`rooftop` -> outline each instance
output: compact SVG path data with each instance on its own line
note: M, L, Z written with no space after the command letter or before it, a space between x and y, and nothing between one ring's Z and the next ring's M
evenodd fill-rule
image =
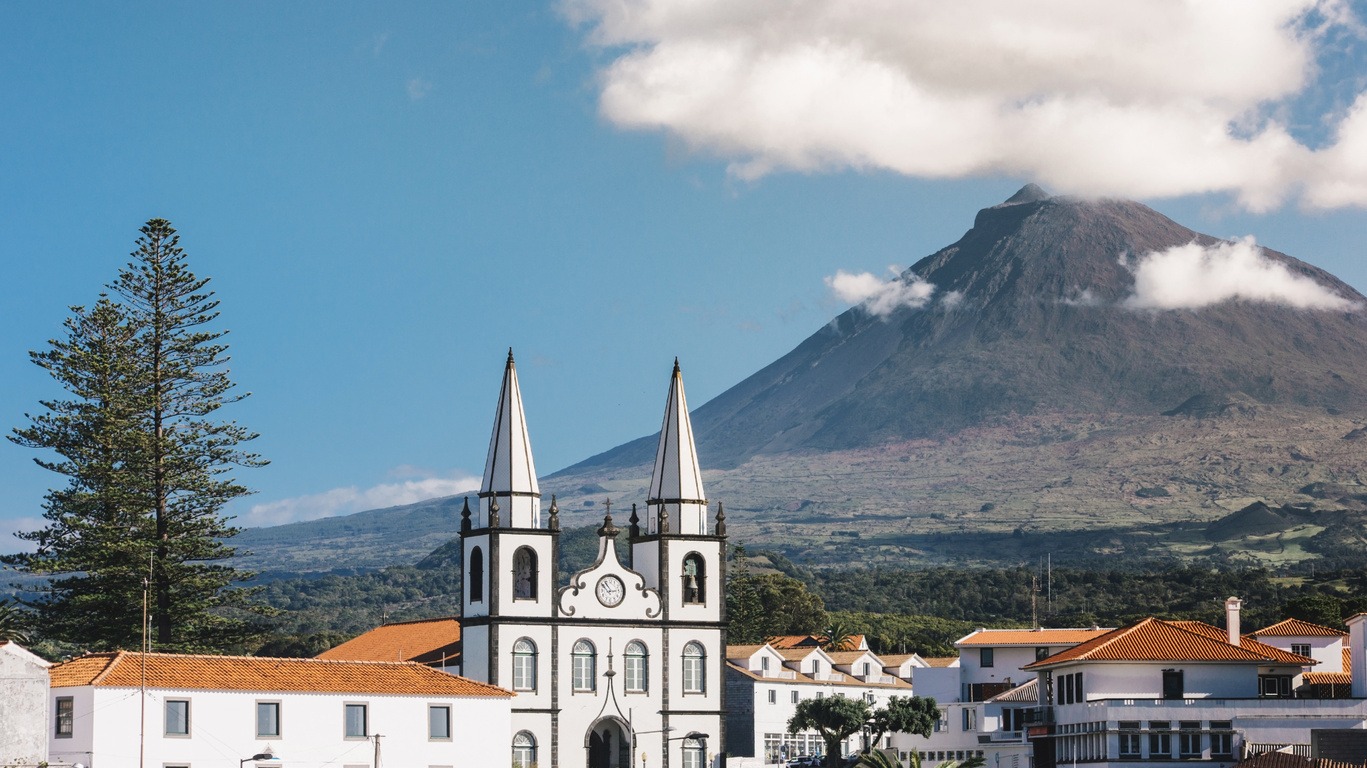
M1254 637L1346 637L1348 633L1328 627L1296 619L1287 619L1250 634Z
M1075 645L1103 635L1112 630L1108 628L1091 627L1093 628L1031 629L979 629L956 642L955 647L1012 646L1040 646Z
M458 617L442 617L382 625L317 655L318 659L361 661L413 661L426 664L439 663L459 657L461 632Z
M1040 669L1076 661L1192 661L1293 664L1300 666L1314 664L1313 660L1283 651L1249 640L1237 645L1230 644L1224 631L1198 622L1170 622L1151 617L1129 626L1111 631L1040 661L1026 665L1023 669Z
M385 662L151 653L145 656L145 680L148 688L183 690L229 690L246 691L509 697L514 694L498 687L438 671L415 662ZM139 688L144 674L142 653L119 651L89 654L50 668L52 688L82 686Z

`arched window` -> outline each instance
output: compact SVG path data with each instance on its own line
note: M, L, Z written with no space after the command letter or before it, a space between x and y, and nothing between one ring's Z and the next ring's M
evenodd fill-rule
M521 638L514 643L512 651L513 657L513 691L535 691L537 686L537 650L535 645L529 638Z
M683 743L683 768L704 768L704 748L701 740L695 739L685 739Z
M637 641L628 642L624 652L625 668L625 676L624 691L634 693L645 693L648 689L648 654L644 643Z
M705 561L699 553L690 553L683 558L682 571L682 601L686 604L705 604L706 583Z
M575 691L596 691L596 651L594 645L586 639L581 639L574 644L572 651L572 686Z
M683 687L684 693L705 693L706 684L704 667L705 659L705 653L702 645L694 641L685 645L682 656L683 668Z
M534 737L526 731L520 731L514 736L512 744L513 751L512 760L512 768L533 768L536 763L536 743Z
M482 602L484 598L484 560L481 548L475 546L471 552L467 579L468 583L469 603Z
M513 559L513 595L514 599L537 599L537 557L535 551L525 546L516 550Z

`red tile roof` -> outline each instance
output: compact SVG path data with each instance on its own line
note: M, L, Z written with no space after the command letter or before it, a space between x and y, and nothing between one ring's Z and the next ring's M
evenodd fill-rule
M381 662L150 653L146 655L145 680L149 688L187 690L230 690L276 692L294 691L335 693L511 697L512 693L498 687L448 674L415 662ZM50 668L51 687L83 686L134 688L140 686L144 673L142 655L134 651L89 654Z
M787 649L807 647L819 647L823 645L824 637L819 635L782 635L767 638L767 643L776 649ZM861 634L849 635L837 650L855 651L865 647L866 643L865 636Z
M458 658L460 653L460 621L452 616L382 625L317 655L321 659L361 661L414 661L426 664L436 664Z
M1303 666L1317 664L1315 660L1269 645L1260 642L1250 636L1242 636L1240 640L1239 647L1261 654L1278 663ZM1168 623L1202 634L1207 637L1224 642L1228 642L1228 631L1200 621L1172 621Z
M1286 619L1282 621L1252 633L1252 637L1346 637L1348 633L1320 625L1296 619Z
M1221 629L1209 627L1222 635L1217 637L1194 626L1200 622L1169 622L1150 617L1130 626L1115 630L1042 660L1026 665L1023 669L1040 669L1076 661L1189 661L1222 662L1311 664L1312 660L1249 641L1254 649L1228 644Z
M1035 705L1038 701L1038 682L1037 678L988 699L987 701L992 702L1028 703Z
M980 630L963 638L956 643L956 647L1009 646L1044 646L1075 645L1103 635L1111 630L1106 628L1066 629L1049 629L1041 628L1030 630Z

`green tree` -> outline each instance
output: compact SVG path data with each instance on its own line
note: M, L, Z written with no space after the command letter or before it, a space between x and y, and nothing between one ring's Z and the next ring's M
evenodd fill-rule
M850 736L863 730L870 720L872 713L867 703L861 699L832 696L824 698L803 700L797 706L787 725L788 734L793 734L807 730L815 730L820 734L825 744L824 764L830 768L835 768L840 764L843 741Z
M857 650L854 646L854 637L856 633L848 623L838 619L832 619L820 635L821 648L828 651L836 651Z
M914 696L906 697L894 696L889 698L887 705L874 711L871 716L868 725L870 737L869 744L877 744L886 733L906 733L929 737L939 718L939 712L934 698Z
M810 592L802 582L782 574L763 574L741 573L728 580L727 600L728 634L730 642L742 644L763 642L766 638L778 635L809 634L816 632L826 623L827 615L821 598Z
M222 541L236 533L221 512L226 503L250 492L226 474L234 467L257 467L266 462L239 446L257 436L234 422L216 419L218 409L247 395L233 394L222 331L208 328L218 316L215 294L188 269L176 232L166 220L154 219L142 227L131 260L92 311L74 307L67 338L32 358L63 385L71 399L42 402L48 412L30 417L31 427L15 431L11 439L24 446L55 451L62 459L38 463L69 478L67 488L49 492L44 506L48 527L22 536L38 544L36 552L7 557L7 562L31 573L57 576L31 605L38 610L43 629L68 641L81 640L94 647L128 647L139 632L144 578L151 597L149 611L157 648L186 650L220 648L241 642L253 629L237 610L249 609L244 591L230 588L243 575L218 562L234 551ZM88 628L80 622L96 617Z
M29 643L29 637L27 631L28 622L25 612L11 604L8 600L0 601L0 641L10 641L25 645Z

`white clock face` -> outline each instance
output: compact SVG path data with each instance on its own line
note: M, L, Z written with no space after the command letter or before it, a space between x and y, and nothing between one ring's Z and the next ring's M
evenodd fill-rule
M625 594L624 583L617 577L610 574L599 579L596 588L596 596L602 604L608 607L613 607L621 603Z

